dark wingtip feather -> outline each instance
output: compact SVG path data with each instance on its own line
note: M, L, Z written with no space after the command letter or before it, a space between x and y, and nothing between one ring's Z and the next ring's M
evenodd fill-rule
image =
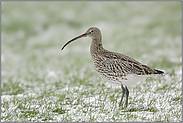
M159 70L154 69L157 73L155 74L164 74L164 72Z

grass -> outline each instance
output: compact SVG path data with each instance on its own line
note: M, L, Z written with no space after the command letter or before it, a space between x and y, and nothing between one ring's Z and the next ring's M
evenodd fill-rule
M1 61L1 122L86 122L93 122L97 121L108 122L182 122L182 66L181 35L181 2L90 2L32 2L9 2L3 1L1 12L2 16ZM120 86L109 84L98 77L94 70L89 52L89 47L92 39L85 38L72 43L62 51L60 49L68 40L83 33L91 26L96 26L101 29L103 36L103 44L106 49L128 55L151 67L165 71L165 76L153 78L148 78L143 82L133 87L129 87L130 94L128 107L125 107L125 100L119 108L119 103L121 96L121 90Z

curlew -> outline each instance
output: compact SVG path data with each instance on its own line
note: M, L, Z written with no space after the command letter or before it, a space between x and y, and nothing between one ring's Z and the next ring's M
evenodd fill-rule
M109 51L103 48L102 43L102 37L101 32L98 28L94 27L91 27L83 34L74 38L66 43L62 48L62 50L70 43L80 38L85 37L89 37L93 40L92 41L90 48L90 52L95 70L99 77L109 82L115 83L121 85L122 92L122 96L119 105L122 103L124 95L126 94L126 107L128 104L129 91L127 87L128 86L133 85L141 81L145 80L146 77L148 77L156 75L163 75L164 73L163 71L157 70L149 67L141 63L130 57L123 54L112 52Z

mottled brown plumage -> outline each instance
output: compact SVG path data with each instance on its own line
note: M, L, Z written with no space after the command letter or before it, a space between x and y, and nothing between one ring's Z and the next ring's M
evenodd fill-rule
M127 56L119 53L111 52L103 48L102 43L102 37L101 32L98 28L94 27L91 27L83 34L67 42L62 48L62 51L66 45L75 40L84 37L88 37L92 38L92 42L91 44L90 51L93 62L94 67L98 75L105 80L110 82L120 84L122 89L122 97L120 103L121 106L121 103L125 94L126 94L126 105L127 107L129 92L127 86L135 84L140 81L146 78L147 77L155 75L162 75L165 73L164 72L159 70L153 69L147 66L142 64L134 59Z

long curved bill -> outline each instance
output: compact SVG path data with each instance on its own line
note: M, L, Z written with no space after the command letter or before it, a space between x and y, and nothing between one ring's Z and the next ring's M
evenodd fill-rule
M72 39L65 44L61 49L62 51L64 48L65 47L70 43L73 42L73 41L83 37L87 37L87 33L85 33Z

